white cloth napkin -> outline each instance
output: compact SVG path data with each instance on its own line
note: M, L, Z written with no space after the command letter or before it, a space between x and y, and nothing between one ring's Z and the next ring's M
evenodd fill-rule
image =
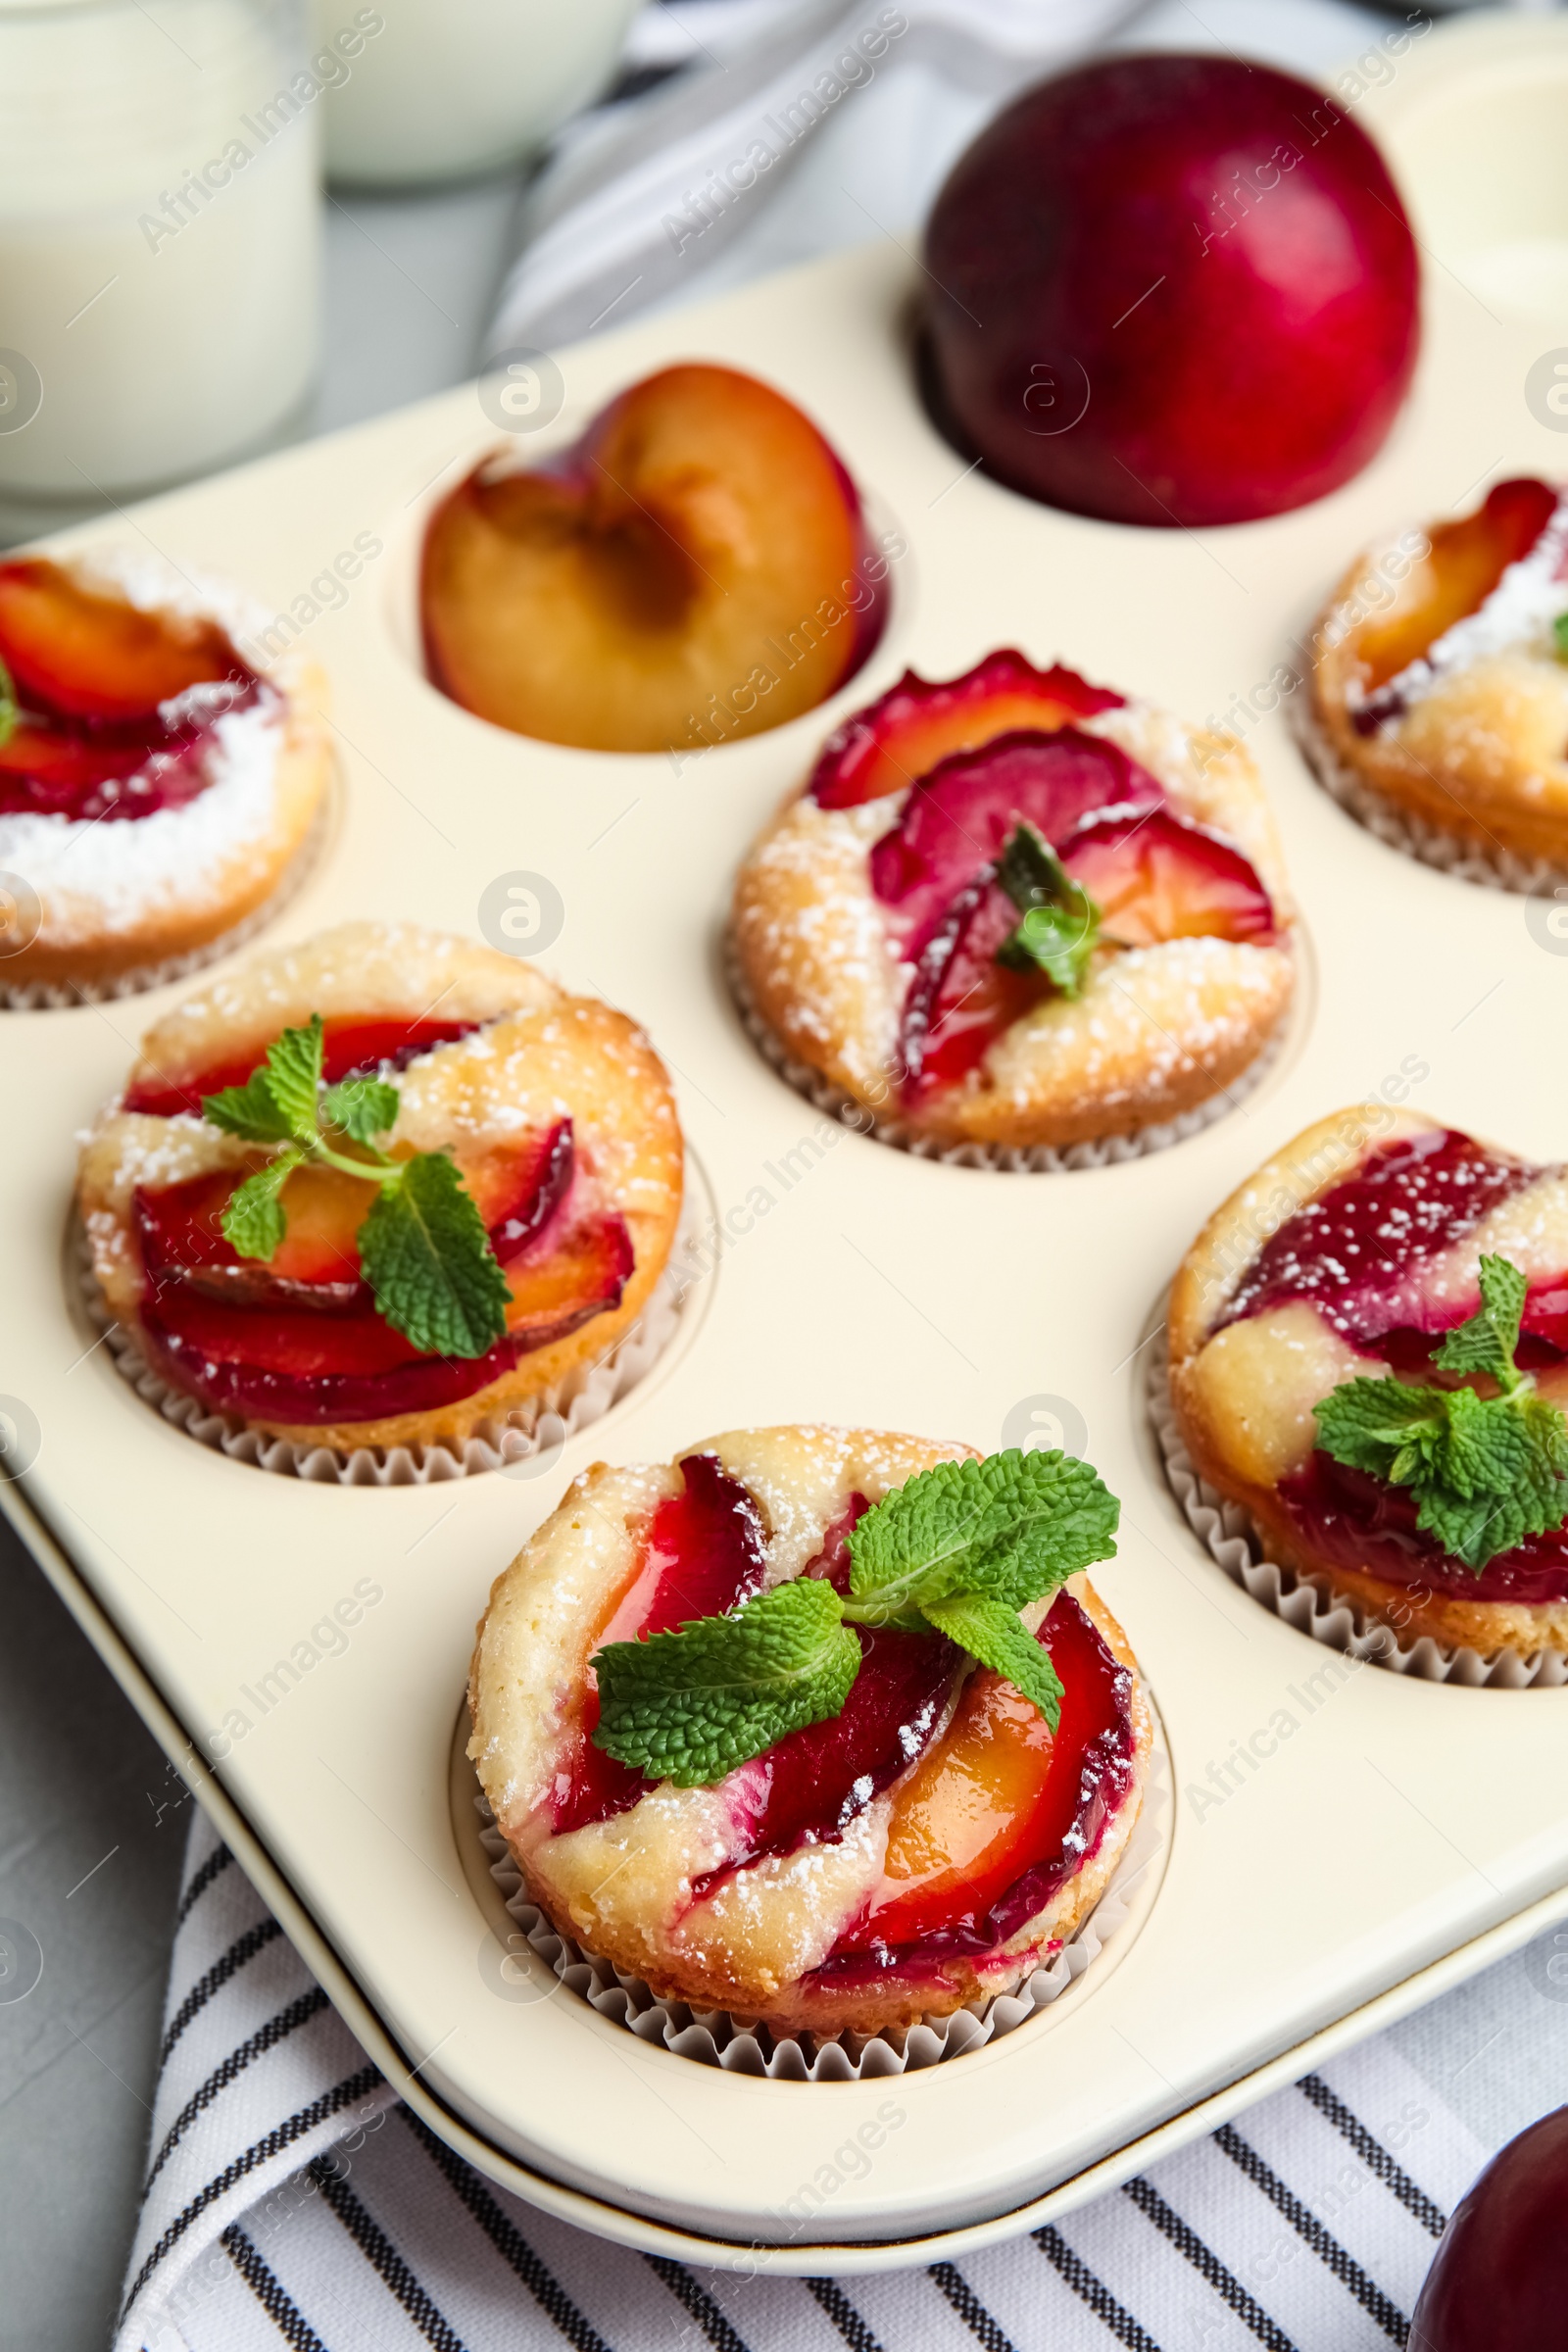
M1001 97L1073 58L1140 12L1146 0L681 0L681 5L647 7L632 28L630 65L688 69L643 96L597 109L564 135L522 209L522 251L504 287L488 341L490 353L552 348L655 305L704 296L770 269L886 231L905 236L942 174Z
M718 2352L1219 2352L1262 2344L1271 2352L1364 2352L1406 2341L1409 2314L1446 2216L1491 2152L1568 2094L1568 1928L1561 1929L1061 2222L954 2263L841 2280L742 2278L624 2251L545 2216L474 2173L390 2093L203 1816L192 1827L169 1993L145 2194L115 2352L654 2352L709 2345ZM1193 1966L1224 1966L1220 1932Z

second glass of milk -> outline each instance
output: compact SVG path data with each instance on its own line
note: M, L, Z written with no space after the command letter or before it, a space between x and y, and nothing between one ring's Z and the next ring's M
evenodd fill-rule
M311 72L302 0L155 0L156 14L129 0L0 0L0 490L26 498L89 501L203 472L266 441L302 402L315 373L318 341L320 89L352 69L334 59L332 76Z

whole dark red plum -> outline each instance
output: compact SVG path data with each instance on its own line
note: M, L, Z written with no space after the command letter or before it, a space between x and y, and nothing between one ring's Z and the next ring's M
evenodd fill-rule
M1537 2122L1505 2146L1480 2176L1450 2218L1417 2304L1409 2338L1409 2352L1561 2352L1568 2343L1568 2108L1562 2108Z
M1271 69L1221 56L1143 55L1102 61L1038 85L1005 109L961 156L937 199L926 233L928 392L941 421L1005 484L1052 505L1118 521L1195 527L1269 515L1318 498L1356 474L1383 443L1408 388L1419 338L1417 253L1399 197L1378 151L1356 122L1318 90Z

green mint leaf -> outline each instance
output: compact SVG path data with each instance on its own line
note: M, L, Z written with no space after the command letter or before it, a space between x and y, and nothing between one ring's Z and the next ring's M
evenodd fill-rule
M243 1086L227 1088L201 1101L203 1119L249 1142L296 1141L309 1144L317 1140L318 1091L321 1059L323 1025L318 1013L304 1029L284 1030Z
M1019 1688L1054 1731L1063 1692L1048 1652L1024 1627L1018 1613L1093 1561L1112 1555L1119 1506L1088 1465L1060 1453L1008 1452L979 1461L945 1463L918 1474L865 1514L850 1536L852 1597L847 1603L821 1579L800 1578L747 1602L726 1616L705 1618L650 1640L611 1644L594 1657L602 1707L595 1742L619 1761L683 1787L711 1783L803 1726L840 1713L858 1672L860 1650L851 1626L861 1624L942 1633Z
M20 714L13 679L4 660L0 660L0 749L8 742L18 723Z
M291 1133L301 1141L314 1141L318 1130L318 1099L323 1050L323 1021L318 1012L304 1028L285 1029L269 1049L265 1069L266 1083L282 1115L289 1120Z
M842 1621L842 1605L833 1588L820 1579L799 1578L747 1601L729 1615L710 1617L650 1639L610 1644L593 1658L602 1708L594 1741L617 1761L681 1787L711 1784L800 1728L840 1714L858 1670L861 1645Z
M1548 1533L1562 1524L1568 1504L1568 1425L1557 1408L1525 1389L1508 1397L1481 1400L1466 1390L1454 1393L1471 1400L1454 1415L1454 1437L1446 1476L1419 1490L1418 1524L1441 1542L1446 1551L1477 1573L1496 1554L1513 1549L1531 1535Z
M1441 1368L1462 1373L1479 1372L1490 1374L1504 1392L1513 1391L1521 1378L1513 1364L1529 1282L1522 1270L1500 1255L1481 1255L1479 1273L1482 1306L1475 1316L1447 1335L1432 1360Z
M362 1270L383 1318L422 1351L461 1358L480 1357L504 1336L510 1290L492 1250L483 1221L451 1157L442 1152L421 1154L398 1164L361 1226L358 1239Z
M1101 910L1089 894L1068 874L1052 848L1032 825L1020 823L997 860L996 878L1023 915L1021 923L997 951L996 960L1011 968L1042 971L1068 998L1078 995L1098 942Z
M1448 1555L1479 1575L1495 1555L1513 1549L1531 1534L1547 1532L1561 1522L1564 1504L1562 1493L1544 1510L1530 1499L1515 1495L1463 1497L1450 1489L1436 1485L1422 1493L1417 1517L1418 1526L1435 1538Z
M201 1115L206 1121L244 1140L259 1142L293 1141L293 1130L289 1118L272 1094L265 1067L256 1070L242 1087L231 1087L202 1099Z
M1558 660L1568 661L1568 612L1556 616L1553 625L1554 649Z
M1434 1462L1447 1426L1444 1391L1411 1388L1392 1378L1359 1377L1338 1387L1315 1407L1319 1446L1341 1463L1393 1483L1408 1484L1416 1462Z
M1422 1490L1416 1524L1436 1539L1446 1554L1478 1573L1498 1548L1507 1548L1511 1538L1508 1526L1499 1522L1500 1501L1494 1497L1465 1498L1439 1484Z
M1065 997L1074 998L1081 992L1085 970L1092 957L1097 941L1079 914L1069 909L1043 906L1032 908L996 952L996 960L1013 969L1040 969Z
M360 1142L369 1144L375 1136L388 1132L396 1120L400 1099L398 1087L373 1077L345 1080L327 1091L319 1103L322 1120Z
M220 1219L222 1232L239 1256L270 1260L284 1237L287 1222L278 1197L288 1177L307 1155L300 1147L290 1147L244 1180L230 1197Z
M1494 1557L1513 1548L1531 1535L1551 1532L1568 1517L1568 1424L1560 1410L1536 1394L1530 1382L1515 1373L1513 1387L1502 1396L1483 1398L1471 1389L1413 1389L1394 1380L1359 1378L1338 1388L1315 1408L1319 1446L1335 1459L1386 1482L1408 1487L1417 1504L1417 1525L1476 1574ZM1494 1326L1473 1345L1495 1355L1499 1327L1505 1340L1515 1286L1499 1286L1492 1276ZM1463 1329L1469 1335L1485 1318L1479 1316Z
M1063 1687L1046 1648L1025 1626L1017 1613L986 1594L964 1592L928 1604L923 1613L929 1622L977 1659L1014 1685L1038 1709L1053 1734L1057 1730Z
M1511 1549L1528 1532L1529 1513L1519 1511L1511 1498L1493 1495L1462 1496L1441 1484L1422 1490L1417 1516L1418 1527L1435 1537L1446 1553L1478 1574L1497 1552Z
M1502 1497L1517 1481L1529 1479L1535 1450L1530 1433L1521 1415L1513 1409L1498 1409L1500 1399L1484 1400L1466 1387L1444 1395L1446 1420L1440 1442L1423 1460L1439 1483L1464 1499Z
M324 1026L318 1013L306 1026L283 1030L245 1084L202 1099L203 1117L248 1142L287 1142L295 1148L238 1187L223 1214L223 1230L239 1253L270 1259L286 1228L277 1195L291 1167L305 1157L377 1182L380 1190L358 1234L362 1267L382 1318L423 1351L463 1359L482 1356L504 1336L511 1292L491 1249L484 1223L450 1155L438 1152L394 1164L378 1154L363 1163L336 1151L319 1123L365 1147L396 1119L400 1092L385 1080L346 1079L320 1097Z
M856 1622L918 1627L930 1605L957 1592L982 1594L1014 1611L1044 1597L1072 1574L1114 1553L1119 1505L1089 1465L1057 1451L1008 1451L984 1458L939 1464L907 1481L863 1516L849 1537L852 1599L847 1614Z
M1510 1400L1510 1409L1517 1413L1530 1435L1534 1449L1537 1474L1543 1472L1555 1477L1568 1477L1568 1422L1560 1408L1527 1388L1522 1396Z
M1033 824L1021 820L1004 847L996 862L996 878L1021 913L1050 902L1065 904L1075 892L1084 895L1066 872L1051 844Z

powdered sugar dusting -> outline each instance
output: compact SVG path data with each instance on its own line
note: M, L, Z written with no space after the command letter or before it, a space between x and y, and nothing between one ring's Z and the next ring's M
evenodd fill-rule
M112 1107L81 1141L80 1197L94 1274L116 1315L133 1315L144 1280L131 1227L132 1203L137 1187L165 1188L222 1167L240 1168L247 1162L247 1145L185 1113L171 1120L145 1114L123 1113Z
M1083 731L1112 743L1155 776L1179 802L1190 793L1194 771L1194 728L1178 714L1131 697L1120 708L1101 712L1077 722Z
M1493 656L1519 649L1545 659L1553 656L1553 623L1568 611L1568 495L1562 495L1545 528L1526 555L1508 566L1482 605L1446 629L1412 662L1369 696L1354 676L1348 682L1346 700L1350 710L1386 708L1392 713L1423 700L1447 678Z
M260 702L218 718L206 763L212 782L189 803L117 824L32 812L0 815L0 866L24 876L48 906L51 936L65 946L125 935L168 907L193 916L217 890L248 844L267 839L273 823L275 777L287 728L283 704L265 688Z
M50 940L63 947L95 945L124 937L169 911L196 920L231 879L249 845L268 840L275 818L275 781L287 732L287 708L277 687L286 687L294 673L281 662L264 680L257 699L237 710L217 708L226 689L197 686L162 709L165 718L202 717L213 727L202 763L210 782L193 800L135 819L113 822L33 811L0 814L0 867L23 876L44 904ZM232 640L267 624L268 614L256 601L229 583L184 572L152 550L105 547L68 566L84 589L120 595L139 611L164 612L182 620L217 620Z
M1052 997L1018 1021L988 1053L986 1067L993 1082L1024 1112L1043 1096L1070 1085L1088 1092L1107 1115L1123 1107L1160 1101L1192 1071L1222 1067L1254 1038L1260 1020L1278 1017L1288 962L1279 951L1205 936L1172 941L1121 955L1095 974L1079 998Z
M734 914L735 939L787 1042L858 1087L886 1087L896 1054L900 1005L909 978L881 907L870 891L867 860L874 842L897 822L908 795L904 792L845 809L824 810L808 794L797 800L753 851L742 878Z

